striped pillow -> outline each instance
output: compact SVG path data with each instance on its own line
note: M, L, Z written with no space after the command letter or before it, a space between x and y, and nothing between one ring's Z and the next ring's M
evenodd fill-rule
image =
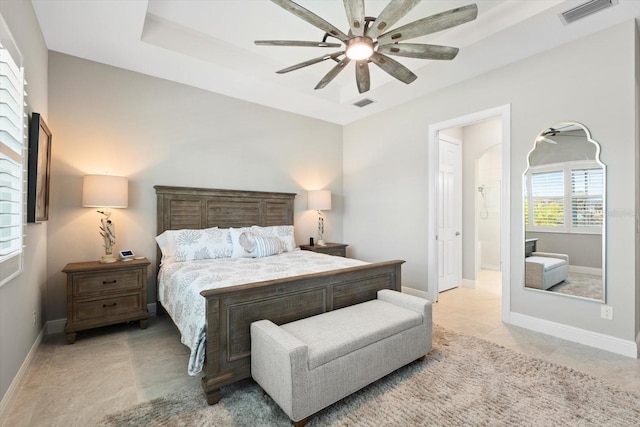
M277 237L270 237L260 236L254 235L255 248L254 251L254 257L258 258L281 254L284 250L284 245L281 239Z

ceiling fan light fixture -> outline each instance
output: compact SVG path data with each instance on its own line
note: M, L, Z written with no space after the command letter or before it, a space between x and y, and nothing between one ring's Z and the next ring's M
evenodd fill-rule
M349 59L354 60L361 60L368 59L374 52L372 40L366 37L355 37L350 40L348 45L346 49L346 55Z
M390 29L410 11L421 0L388 0L388 3L376 18L365 16L364 0L343 0L349 26L347 34L314 13L306 9L292 0L270 0L279 6L326 33L321 42L276 40L256 41L257 45L288 46L340 47L332 43L326 43L326 38L331 35L344 44L344 49L334 53L309 60L275 72L282 74L331 59L338 62L320 81L314 89L323 89L352 61L356 61L355 74L359 94L370 90L370 81L369 62L373 63L394 78L406 84L411 84L418 76L399 62L386 55L394 55L412 58L434 60L452 60L458 53L459 48L417 43L397 43L401 41L410 40L460 25L478 18L478 8L476 4L459 7L414 21L385 33L382 31ZM595 1L619 1L617 0L591 0Z

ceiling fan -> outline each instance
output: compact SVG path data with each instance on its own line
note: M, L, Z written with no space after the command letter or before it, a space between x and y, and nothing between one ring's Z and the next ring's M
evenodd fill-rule
M307 9L290 0L270 0L281 7L325 32L322 41L256 40L255 45L280 46L301 46L331 48L342 47L342 50L315 58L277 71L282 74L331 59L338 63L320 81L314 89L321 89L328 85L353 59L356 63L356 81L360 94L370 90L370 77L368 63L372 62L395 78L407 84L413 82L417 77L410 69L386 55L435 60L452 60L458 54L459 48L437 45L409 43L399 43L456 26L476 19L478 11L476 4L467 5L423 18L393 30L389 30L394 24L408 13L420 0L391 0L377 18L365 16L364 0L343 0L350 28L347 34ZM333 37L342 43L327 42L327 37Z
M546 129L536 138L536 142L546 142L552 144L558 144L555 140L550 139L549 137L555 137L561 133L565 133L564 137L565 136L584 137L583 135L567 135L566 133L568 132L582 131L580 128L572 124L566 124L568 125L557 127L551 127Z

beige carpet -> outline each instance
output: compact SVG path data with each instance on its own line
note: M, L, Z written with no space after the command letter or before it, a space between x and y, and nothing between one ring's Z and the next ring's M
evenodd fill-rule
M598 300L604 300L604 293L602 276L593 275L580 273L570 272L568 278L562 282L549 288L548 291Z
M527 356L482 340L459 334L434 326L434 347L428 357L405 367L316 414L309 422L309 426L611 426L640 425L640 396L624 391L588 375ZM101 425L110 426L288 426L289 420L276 404L250 379L223 389L223 397L217 405L207 406L200 386L178 391L172 395L138 405L126 411L108 416Z

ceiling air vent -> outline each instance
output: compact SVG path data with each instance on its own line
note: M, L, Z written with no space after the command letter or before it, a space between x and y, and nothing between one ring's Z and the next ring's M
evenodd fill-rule
M560 14L560 18L565 25L575 22L575 21L614 5L618 4L618 0L592 0L580 5L575 7L571 9Z
M373 100L366 98L363 99L352 104L358 107L363 107L368 105L374 102Z

